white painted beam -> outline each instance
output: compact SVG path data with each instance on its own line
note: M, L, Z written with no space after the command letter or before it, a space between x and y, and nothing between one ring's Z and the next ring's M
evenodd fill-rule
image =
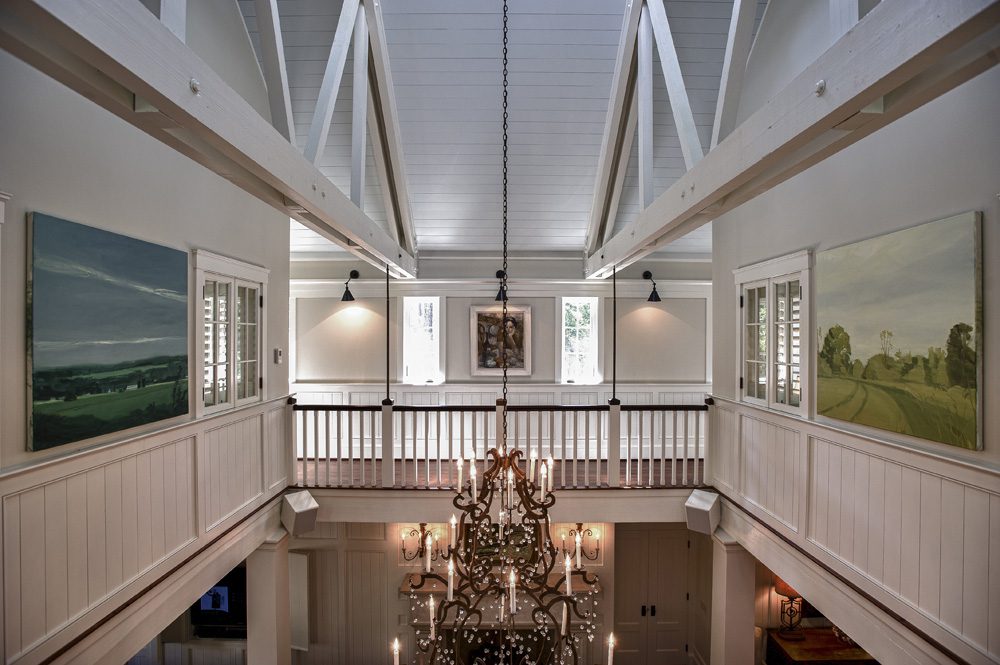
M621 150L615 170L611 193L607 208L606 221L600 243L605 243L613 234L625 181L630 160L633 142L636 135L638 119L638 108L637 91L633 91L628 108Z
M325 148L337 97L340 87L355 21L359 6L359 0L344 0L331 48L310 127L304 153L307 159L314 164L318 164Z
M662 245L676 239L780 183L995 65L1000 57L1000 3L996 0L932 0L918 13L907 0L884 0L759 110L743 122L698 164L679 179L633 222L587 259L585 273L591 278L608 276L613 265L623 268ZM851 132L834 128L884 95L884 113L868 115L870 120ZM817 81L824 81L822 94L817 94Z
M732 131L736 123L743 80L751 45L757 4L757 0L734 0L732 15L728 36L710 146L713 148Z
M646 208L653 202L655 195L653 188L653 88L652 83L653 57L653 38L648 7L643 6L641 13L637 37L637 76L636 81L637 101L638 169L640 199L642 207ZM613 225L613 221L608 222Z
M191 50L179 42L148 10L132 0L11 0L0 3L0 46L120 117L200 163L289 216L295 218L375 266L390 264L393 274L404 277L416 276L415 259L372 221ZM134 96L145 98L158 113L135 113ZM150 123L153 114L161 119Z
M836 39L843 35L855 25L860 19L860 13L859 0L828 0L831 34Z
M368 62L369 40L365 11L357 12L354 34L352 121L352 147L350 195L351 201L363 210L363 199L365 184L367 144L367 104L369 96L368 87Z
M416 251L416 241L409 199L403 147L387 42L381 8L381 0L369 0L363 4L367 19L370 48L371 69L374 78L370 84L379 122L375 126L380 133L388 179L382 181L382 188L388 187L394 203L393 209L399 231L400 244L410 252Z
M367 122L369 129L368 136L372 144L373 161L379 181L379 187L387 220L387 226L390 234L396 242L400 243L400 232L395 200L389 185L391 181L388 165L379 124L379 118L370 87L368 91L367 116Z
M643 0L627 0L617 54L596 176L586 239L586 247L590 252L601 243L607 228L614 226L614 217L608 214L608 202L611 197L616 165L620 163L619 157L624 145L631 147L632 135L623 136L627 108L633 97L637 32Z
M167 28L179 39L186 43L187 5L188 0L160 0L160 19Z
M255 0L255 10L260 44L262 67L268 94L271 122L274 127L294 145L296 141L281 27L277 4L277 0Z
M670 27L662 0L648 0L651 23L657 46L674 121L678 134L685 163L687 169L691 169L704 155L682 74Z

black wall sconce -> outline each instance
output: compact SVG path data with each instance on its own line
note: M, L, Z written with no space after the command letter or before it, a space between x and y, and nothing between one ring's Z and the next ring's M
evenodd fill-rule
M505 272L502 270L498 270L495 275L496 279L501 280L500 286L495 299L496 302L503 302L507 300L507 293L502 281L505 276Z
M647 270L643 272L642 277L651 281L653 286L652 285L652 290L647 300L649 302L661 302L661 299L658 293L656 288L656 284L654 280L651 272Z
M349 284L351 280L359 277L359 272L356 270L351 270L349 274L349 278L345 284L345 290L341 300L344 302L353 302L355 299L349 288Z

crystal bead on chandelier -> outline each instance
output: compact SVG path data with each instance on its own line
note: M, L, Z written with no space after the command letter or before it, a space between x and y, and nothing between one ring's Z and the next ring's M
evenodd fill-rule
M549 512L554 503L554 460L525 459L521 450L507 447L507 413L508 373L504 348L501 412L497 447L488 451L489 458L480 483L475 459L470 461L467 483L462 481L464 462L459 461L459 483L452 501L461 518L451 517L449 545L437 558L438 573L434 569L430 555L424 558L424 573L410 586L414 624L421 625L420 616L426 617L428 630L417 629L417 646L431 664L477 665L482 664L536 665L575 664L582 659L583 640L594 641L598 577L585 571L577 548L576 561L552 542ZM508 3L503 3L503 267L501 278L503 320L507 320L508 205Z

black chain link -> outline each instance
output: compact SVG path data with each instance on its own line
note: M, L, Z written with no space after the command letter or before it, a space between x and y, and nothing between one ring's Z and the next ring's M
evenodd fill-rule
M503 0L503 68L502 97L503 120L502 167L503 186L502 199L502 217L503 261L501 281L502 307L501 336L504 341L503 347L503 377L502 381L503 415L503 424L502 441L506 448L508 427L507 420L508 374L508 364L506 344L506 324L508 316L507 288L508 252L508 0Z

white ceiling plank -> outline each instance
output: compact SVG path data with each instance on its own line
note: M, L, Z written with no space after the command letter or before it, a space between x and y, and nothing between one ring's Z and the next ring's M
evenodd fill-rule
M609 191L613 186L613 170L619 160L623 142L622 133L626 118L626 109L633 97L636 42L643 0L628 0L625 7L601 144L587 234L587 248L598 246L606 226L614 224L607 217L607 204L611 195Z
M757 0L734 0L732 13L723 65L722 75L714 119L710 149L715 147L721 139L728 135L736 125L740 96L752 39L757 7Z
M319 164L325 148L336 101L348 55L350 41L359 7L359 0L344 0L337 28L328 54L326 67L304 150L305 157L314 164Z
M654 201L653 173L653 38L648 7L642 6L637 38L637 77L636 81L637 99L638 169L640 200L645 209Z
M272 125L291 142L295 143L295 133L284 48L280 18L276 0L255 0L255 6L259 39L259 53L268 94Z
M197 55L173 36L148 10L132 0L12 0L0 4L0 46L161 141L188 156L287 215L293 217L374 265L390 264L397 275L411 278L417 273L415 260L333 185L234 90ZM134 113L130 97L139 94L171 121L175 129L165 130L161 124L146 124L147 113Z
M627 266L667 242L672 241L784 181L997 64L1000 59L1000 3L995 0L930 0L923 11L914 13L908 0L883 0L871 12L734 131L627 226L586 260L586 274L593 279L609 275L612 266ZM868 115L872 120L851 131L834 129L882 96L884 113ZM817 81L826 82L821 94L816 94Z
M354 204L363 209L363 197L365 184L367 145L368 62L369 42L367 23L365 12L358 10L353 37L354 46L353 61L352 131L350 198Z
M831 24L831 33L835 38L839 38L856 24L860 18L860 13L859 0L828 0L829 4L829 12Z
M376 105L378 122L376 126L381 135L386 178L382 182L383 190L389 190L393 205L386 210L395 218L401 244L413 253L417 248L417 240L412 217L411 206L396 96L396 87L393 80L381 0L369 0L363 4L368 24L374 79L370 83L373 91L372 95Z
M694 120L676 49L667 16L663 4L663 0L648 0L646 5L649 9L652 27L668 92L672 113L681 141L681 146L687 168L692 168L704 155L696 124Z

